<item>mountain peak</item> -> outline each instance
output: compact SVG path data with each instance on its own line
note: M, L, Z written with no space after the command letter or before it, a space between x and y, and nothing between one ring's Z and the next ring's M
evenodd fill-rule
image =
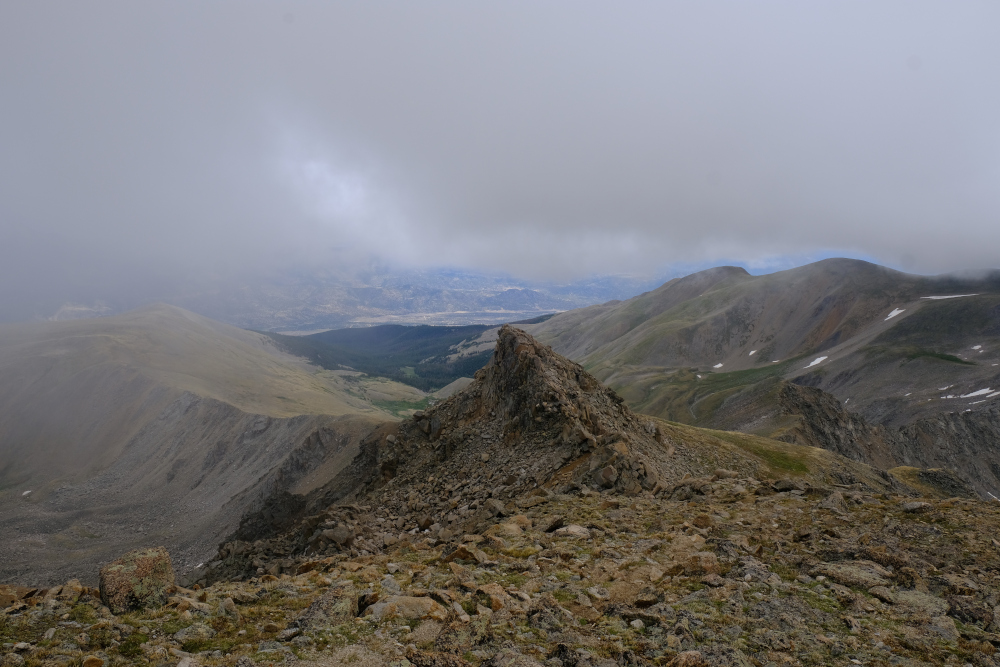
M520 477L516 484L507 484L511 496L550 480L559 465L544 470L540 462L567 462L586 455L592 462L587 469L576 471L571 480L578 484L597 484L634 495L654 488L661 474L653 464L633 465L631 459L648 449L666 455L661 434L652 422L635 415L614 391L606 387L579 365L566 359L522 330L505 324L500 330L493 357L465 391L400 425L400 439L407 443L420 439L420 433L447 458L473 447L479 457L499 455L510 459L508 448L527 448L522 460L537 471L532 475ZM614 471L604 470L618 460L630 459L629 465L620 464ZM500 452L478 451L477 436L480 443Z

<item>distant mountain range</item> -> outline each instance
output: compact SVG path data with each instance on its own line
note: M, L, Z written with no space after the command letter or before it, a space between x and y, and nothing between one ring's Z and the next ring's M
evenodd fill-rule
M280 332L304 332L381 324L422 324L439 325L498 324L632 296L660 284L662 280L607 276L561 284L447 270L385 270L354 273L331 271L320 274L289 274L251 283L194 289L184 293L165 296L162 300L220 321L249 329ZM63 308L65 314L87 314L86 310Z

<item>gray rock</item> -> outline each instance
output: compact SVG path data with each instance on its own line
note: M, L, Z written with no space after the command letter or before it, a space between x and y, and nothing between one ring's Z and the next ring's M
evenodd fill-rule
M206 641L214 637L216 634L215 630L203 623L196 623L179 631L173 635L174 639L182 644L191 641Z

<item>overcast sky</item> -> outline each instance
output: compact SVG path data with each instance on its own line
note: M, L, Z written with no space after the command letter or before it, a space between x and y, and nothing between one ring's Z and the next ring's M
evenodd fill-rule
M181 277L204 282L256 272L377 260L400 266L455 266L555 281L602 273L656 273L673 263L737 262L759 270L829 255L854 255L923 274L1000 265L1000 4L995 2L505 2L210 2L0 2L0 307L41 294L86 300L122 288L151 292Z

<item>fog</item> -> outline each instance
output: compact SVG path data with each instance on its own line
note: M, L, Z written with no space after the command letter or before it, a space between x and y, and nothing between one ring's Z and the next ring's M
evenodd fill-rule
M1000 39L1000 5L907 2L601 3L244 3L6 2L0 8L0 320L37 315L66 301L139 300L313 270L346 274L358 266L453 267L555 282L602 274L656 275L677 264L739 263L759 270L831 255L855 256L924 274L1000 266Z

